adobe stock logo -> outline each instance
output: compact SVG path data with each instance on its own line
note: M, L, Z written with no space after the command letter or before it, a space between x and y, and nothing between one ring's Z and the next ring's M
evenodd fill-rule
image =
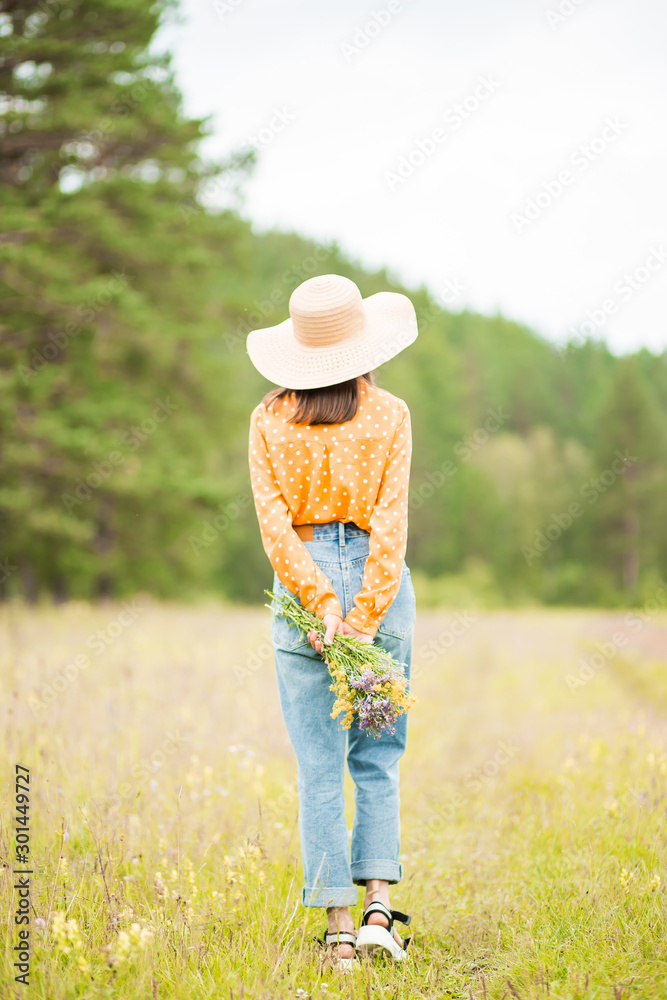
M609 317L615 314L640 291L667 262L667 250L662 246L650 246L649 252L639 264L626 271L613 285L613 294L609 295L597 305L586 310L584 319L577 324L569 325L570 340L560 353L561 359L565 359L575 346L584 343L586 339L605 327Z
M296 116L285 107L281 108L273 108L273 112L272 116L264 127L260 128L257 133L247 137L246 141L246 145L254 149L258 149L267 145L273 141L276 135L284 131L287 126L296 120Z
M606 118L599 133L580 145L570 155L568 161L571 166L564 167L553 177L543 180L538 191L524 202L522 209L511 214L511 221L516 233L520 235L534 224L576 181L588 168L599 160L628 128L628 124L620 120L618 116Z
M353 58L367 48L371 41L379 35L390 23L395 15L403 11L403 6L401 0L389 0L386 9L372 10L370 19L362 25L357 26L352 39L352 43L341 42L340 49L347 63L351 62Z
M630 633L638 633L657 613L664 613L667 600L667 585L661 581L655 595L644 603L641 609L628 612L622 620L627 629L617 629L609 639L595 641L595 652L586 658L582 657L578 662L577 674L568 673L565 677L565 682L571 694L588 683L591 679L608 666L610 662L627 643L631 637Z
M129 455L141 447L156 430L159 424L167 420L180 406L168 396L166 400L154 399L155 405L150 415L143 419L140 425L134 426L124 433L119 442L126 446L127 452L116 449L111 451L100 461L94 462L92 468L84 477L80 476L71 487L72 493L62 493L61 498L66 511L70 515L74 509L92 498L93 492L105 483L118 467L122 466L128 461Z
M221 21L228 14L234 12L243 4L244 0L214 0L214 8L218 16Z
M457 473L461 464L470 460L489 440L491 435L499 431L511 416L500 407L496 409L489 408L483 424L454 444L453 452L461 462L457 463L448 457L436 469L426 472L423 480L419 484L415 484L410 488L408 506L411 511L418 510L427 501L450 479Z
M436 153L442 144L473 116L475 115L488 99L500 89L501 83L489 75L478 77L477 85L463 99L448 107L441 116L442 125L435 126L428 135L416 140L412 148L405 154L400 156L396 162L393 170L385 170L383 176L387 185L392 192L414 174L417 169Z
M568 505L566 510L552 514L549 524L543 529L535 531L533 545L521 545L521 552L528 566L550 549L553 543L559 539L585 512L584 506L576 500ZM628 450L623 453L617 450L611 466L598 475L591 478L581 486L578 494L592 506L604 495L638 458L629 454Z
M572 16L587 0L561 0L556 8L549 9L546 13L546 19L552 31L557 28Z

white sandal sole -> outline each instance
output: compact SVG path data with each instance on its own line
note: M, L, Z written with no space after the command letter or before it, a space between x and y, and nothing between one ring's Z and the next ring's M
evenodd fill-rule
M356 951L373 955L382 951L388 952L395 961L402 961L408 958L407 951L398 944L393 936L387 929L378 924L368 924L361 927L358 932L356 947Z

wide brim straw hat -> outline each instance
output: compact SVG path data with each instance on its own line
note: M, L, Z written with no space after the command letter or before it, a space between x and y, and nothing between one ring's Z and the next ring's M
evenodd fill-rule
M307 279L294 290L289 301L290 318L276 325L251 331L247 338L247 351L254 366L265 378L279 386L292 389L319 388L339 383L367 373L392 358L416 340L418 332L414 306L407 296L393 292L378 292L363 299L356 283L343 276L330 274Z

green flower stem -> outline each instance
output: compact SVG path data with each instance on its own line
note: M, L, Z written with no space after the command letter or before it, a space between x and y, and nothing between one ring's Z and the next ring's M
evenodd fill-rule
M360 676L364 669L370 668L375 672L381 673L391 666L396 667L396 661L384 650L373 643L367 643L354 636L344 636L338 633L334 637L332 643L325 646L326 654L322 656L329 665L342 668L348 676ZM306 633L312 630L316 631L320 639L324 640L325 630L322 620L304 607L288 594L277 595L268 590L264 592L270 596L277 606L276 613L286 618Z

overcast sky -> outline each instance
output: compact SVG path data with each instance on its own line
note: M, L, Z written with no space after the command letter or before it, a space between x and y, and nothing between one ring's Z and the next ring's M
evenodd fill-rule
M372 268L384 266L411 289L423 284L451 308L501 312L560 342L588 327L620 353L645 345L656 351L667 349L667 58L667 6L659 0L445 0L379 0L375 4L350 0L181 0L180 23L163 27L159 45L170 49L189 115L211 116L215 132L203 150L212 157L255 142L260 162L244 189L242 212L260 228L293 229L322 241L336 238L346 252Z

